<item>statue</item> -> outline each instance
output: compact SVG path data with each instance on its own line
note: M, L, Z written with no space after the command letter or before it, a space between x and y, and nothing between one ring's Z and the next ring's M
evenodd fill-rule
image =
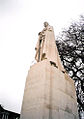
M39 37L37 44L35 48L36 52L35 58L37 62L44 60L42 59L47 59L47 54L46 56L47 52L47 48L46 44L47 46L46 42L47 43L46 39L47 41L46 36L47 34L46 33L47 29L48 31L52 31L52 27L47 23L49 22L44 22L44 28L41 32L40 31L38 35Z
M44 24L44 29L38 34L39 38L35 50L36 48L36 53L35 58L37 62L31 66L27 76L26 83L25 87L23 100L21 114L20 119L78 119L78 117L76 99L75 89L73 80L70 79L62 65L60 59L58 51L56 45L55 40L53 27L51 26L46 22Z
M44 22L44 28L40 33L39 31L38 37L39 35L38 41L35 48L36 52L35 58L37 62L39 62L43 60L48 59L48 61L53 62L51 63L55 65L54 66L58 67L60 69L65 72L65 70L62 64L61 65L61 60L60 60L58 51L56 45L54 33L53 27L48 24L48 22Z

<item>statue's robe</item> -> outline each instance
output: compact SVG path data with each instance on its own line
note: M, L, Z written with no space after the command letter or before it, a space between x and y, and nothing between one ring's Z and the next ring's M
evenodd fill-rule
M38 41L35 48L36 52L35 58L37 61L38 62L43 61L41 60L47 59L52 62L56 64L57 68L59 66L60 69L64 71L65 71L62 64L61 63L60 59L58 55L59 55L58 52L55 41L55 39L53 27L48 25L47 27L42 30L42 32L40 32Z

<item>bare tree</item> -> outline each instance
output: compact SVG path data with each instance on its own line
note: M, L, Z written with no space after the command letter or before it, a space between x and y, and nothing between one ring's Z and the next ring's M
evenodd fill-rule
M60 56L64 66L66 70L72 79L74 80L75 84L77 97L78 107L79 116L81 119L81 112L84 111L84 17L82 16L81 16L79 21L75 23L75 22L70 25L68 29L66 29L62 32L60 36L57 37L57 41L56 42Z

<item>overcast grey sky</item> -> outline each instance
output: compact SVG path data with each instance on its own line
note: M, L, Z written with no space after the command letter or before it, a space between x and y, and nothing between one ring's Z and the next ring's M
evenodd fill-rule
M0 102L4 107L5 108L13 111L20 112L24 89L26 78L30 65L32 65L32 61L34 61L34 57L35 53L34 49L37 41L38 36L38 32L42 31L44 21L48 21L50 25L54 26L55 34L56 35L62 30L60 29L67 26L73 20L78 19L78 18L80 14L84 14L84 0L0 0Z

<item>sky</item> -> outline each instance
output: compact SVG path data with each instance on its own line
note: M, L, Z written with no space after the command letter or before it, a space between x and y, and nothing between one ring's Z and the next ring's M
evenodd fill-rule
M73 20L77 20L79 17L79 15L84 14L84 0L0 0L0 103L4 108L9 110L12 111L20 113L21 109L22 102L25 84L26 78L30 67L34 62L35 50L35 46L37 42L38 38L38 32L40 32L43 28L43 23L46 21L52 26L54 27L55 36L63 29L61 28L67 27Z

